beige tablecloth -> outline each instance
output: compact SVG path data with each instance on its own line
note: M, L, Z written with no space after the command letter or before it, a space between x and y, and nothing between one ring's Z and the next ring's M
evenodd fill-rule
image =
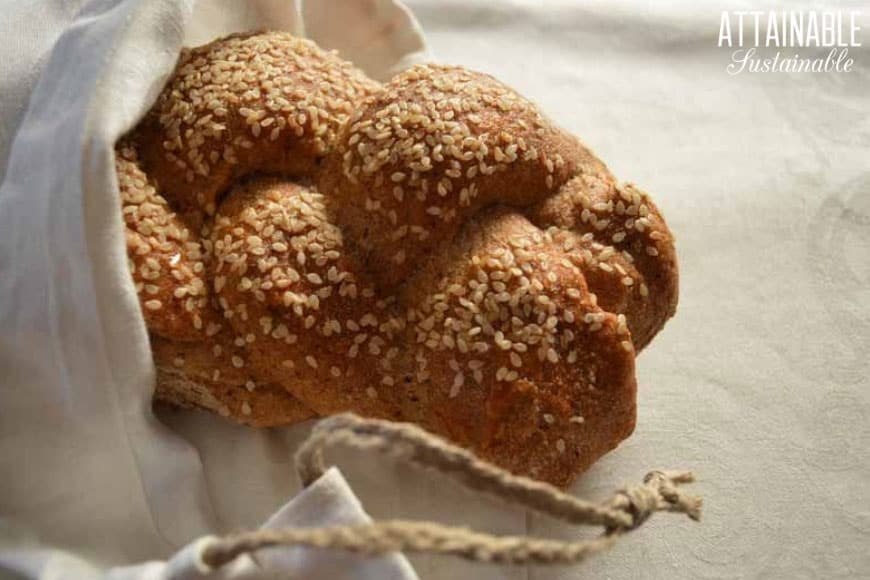
M553 118L582 137L622 179L635 181L652 193L676 235L681 268L681 300L677 315L638 360L639 420L634 436L599 463L574 487L578 494L602 496L610 486L640 477L648 466L694 468L702 480L695 488L706 497L706 511L701 525L661 517L611 552L578 569L535 569L504 577L563 579L870 578L870 265L870 6L865 2L645 2L491 1L470 3L410 0L434 53L442 59L490 72L537 101ZM726 73L732 50L717 47L721 10L779 10L859 11L861 47L848 49L856 65L852 73ZM571 538L575 532L538 517L507 519L501 513L492 517L500 527ZM422 578L449 578L439 563L417 563ZM428 502L448 506L451 495L432 483ZM798 49L805 56L828 53L824 50ZM457 508L451 517L460 522L467 514ZM363 493L374 515L382 511Z

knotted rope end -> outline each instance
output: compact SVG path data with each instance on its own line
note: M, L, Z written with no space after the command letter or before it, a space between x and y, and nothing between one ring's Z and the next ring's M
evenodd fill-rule
M703 505L702 497L685 493L678 487L682 485L697 482L694 472L688 471L655 470L648 473L643 480L646 485L651 485L657 490L660 497L663 501L665 510L686 514L690 519L700 522Z

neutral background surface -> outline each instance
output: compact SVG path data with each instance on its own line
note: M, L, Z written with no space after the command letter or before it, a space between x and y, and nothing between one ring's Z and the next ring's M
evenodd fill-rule
M844 1L826 9L861 11L863 48L849 49L857 64L854 73L727 75L730 50L717 47L720 10L825 9L824 3L716 2L442 2L410 0L436 56L492 73L538 102L553 118L582 137L622 179L634 181L652 193L676 235L682 275L679 313L638 360L639 420L635 436L593 468L574 488L583 495L601 494L608 486L640 477L647 467L681 467L697 470L707 505L703 524L661 517L610 553L577 570L529 570L530 578L870 578L870 295L870 3ZM527 520L530 532L571 537L572 531L535 517ZM421 575L434 570L420 564Z
M850 48L857 69L853 73L727 75L730 51L716 47L720 3L568 2L452 1L410 0L437 58L492 73L539 103L550 116L582 137L619 176L651 191L677 236L682 278L679 313L639 359L639 423L633 437L594 466L572 489L581 496L602 498L618 485L638 481L649 468L692 468L703 479L696 487L708 505L701 525L663 514L607 554L576 568L500 568L441 558L413 557L421 578L686 578L860 578L870 576L870 503L866 491L870 468L870 216L870 48ZM235 427L203 413L168 413L162 419L197 448L204 467L204 491L218 531L257 526L297 490L290 457L307 427L261 432ZM336 455L349 482L371 516L430 518L496 532L574 538L576 530L461 492L439 478L375 459ZM839 2L837 10L862 10L862 40L870 44L870 6ZM166 543L138 543L140 552L166 556ZM772 4L729 2L727 9L768 9ZM79 502L81 516L99 514L99 502ZM44 498L67 507L68 494ZM138 515L146 507L130 502ZM5 450L23 454L27 446Z

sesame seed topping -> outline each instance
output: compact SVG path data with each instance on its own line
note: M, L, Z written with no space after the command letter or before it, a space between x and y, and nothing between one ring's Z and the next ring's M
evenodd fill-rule
M636 304L652 308L647 283L665 256L673 256L658 212L645 195L630 184L616 184L592 157L584 158L534 106L491 78L455 67L424 65L403 72L382 87L309 43L280 33L226 38L208 47L185 51L167 88L145 122L160 137L143 166L157 168L171 188L158 193L131 153L118 171L128 235L128 258L149 330L162 337L156 324L179 319L186 341L207 339L207 351L238 369L251 365L254 378L267 371L257 365L278 363L278 384L316 380L348 400L388 398L365 405L379 413L400 389L442 385L448 398L490 396L492 388L550 393L557 401L537 400L544 409L569 409L577 402L563 398L565 385L578 383L594 390L597 370L632 359L613 352L615 341L633 355L631 320ZM614 286L639 288L603 295L600 308L594 291L611 293ZM347 387L358 379L373 385L362 391ZM281 176L280 163L302 183ZM235 399L220 408L225 415L240 402ZM543 413L546 425L557 425L556 415ZM240 413L252 415L251 404L241 401ZM557 438L554 447L564 454L567 441ZM576 414L568 422L582 425L585 418ZM250 393L257 387L249 378L243 384ZM620 311L602 310L617 301Z

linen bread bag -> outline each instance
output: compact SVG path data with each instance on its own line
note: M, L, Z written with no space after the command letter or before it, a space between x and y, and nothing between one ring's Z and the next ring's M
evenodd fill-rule
M230 466L209 463L208 450L175 423L168 427L151 412L155 376L150 343L129 271L115 168L115 144L151 107L173 70L182 47L210 40L232 31L269 25L303 33L329 43L366 67L367 74L382 79L426 51L425 43L414 17L399 2L353 3L329 0L290 2L279 0L115 0L71 1L43 0L9 6L3 16L10 43L4 45L0 139L0 353L3 441L0 510L4 513L2 566L38 575L69 554L80 555L96 568L165 559L195 538L233 528L259 526L298 490L288 470L286 483L262 460L253 471L270 480L254 494L210 486L233 472ZM322 524L344 505L360 505L346 486L309 521ZM210 421L207 440L223 446L226 460L239 441L226 436L224 421ZM247 451L273 433L250 431L246 440L246 459L261 459ZM329 31L353 21L354 33L330 39ZM299 550L306 561L319 560L314 551ZM360 521L361 507L355 515L344 511L345 521ZM360 563L353 560L342 563L348 571ZM337 559L331 556L329 571L336 571Z

